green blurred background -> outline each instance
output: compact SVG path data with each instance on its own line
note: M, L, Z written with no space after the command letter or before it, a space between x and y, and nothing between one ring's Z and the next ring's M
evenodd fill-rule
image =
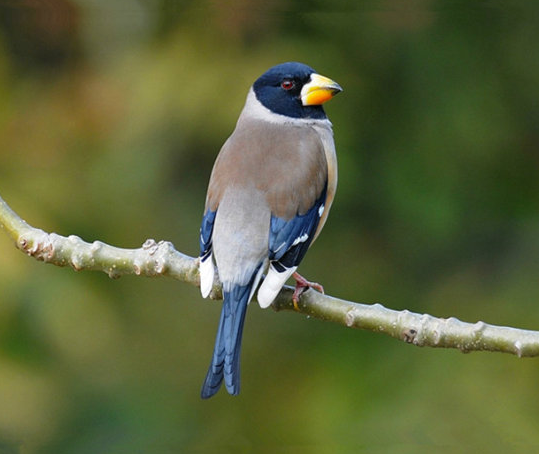
M301 265L302 274L323 284L330 295L447 317L539 330L539 2L396 0L349 1L147 0L21 0L0 2L0 195L28 222L45 230L126 247L138 247L148 238L171 240L179 251L195 256L207 181L217 151L234 126L250 84L270 66L288 60L300 60L339 82L346 91L326 106L333 124L340 165L339 189L326 229ZM221 304L201 299L197 288L173 280L127 277L112 281L103 273L78 273L37 262L16 251L6 235L0 235L0 453L58 453L62 454L225 452L298 453L539 452L539 362L500 354L419 349L377 334L352 330L290 313L277 313L251 305L246 323L242 363L242 394L234 399L222 392L209 401L200 401L199 392L212 351Z

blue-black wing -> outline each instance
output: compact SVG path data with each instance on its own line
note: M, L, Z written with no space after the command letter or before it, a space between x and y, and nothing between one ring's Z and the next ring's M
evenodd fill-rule
M208 209L203 217L200 230L200 256L202 261L205 261L212 252L212 236L216 213L218 210L212 211Z
M288 221L272 215L270 224L269 247L269 258L275 270L280 273L292 267L297 267L303 258L313 240L321 217L325 207L327 188L327 184L323 191L312 207L308 211L302 215L297 215Z

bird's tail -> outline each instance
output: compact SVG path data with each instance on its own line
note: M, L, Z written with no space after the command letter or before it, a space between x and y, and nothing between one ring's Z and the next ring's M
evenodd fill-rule
M243 327L248 303L252 295L252 289L258 282L256 271L249 283L243 286L237 285L232 287L230 291L223 291L223 304L212 360L201 391L201 397L205 399L214 395L219 389L224 377L226 390L232 395L239 395L240 385L240 355Z

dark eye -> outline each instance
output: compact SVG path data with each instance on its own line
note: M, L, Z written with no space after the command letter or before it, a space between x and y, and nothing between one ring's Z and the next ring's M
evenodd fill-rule
M290 90L295 87L295 83L293 80L289 79L286 79L282 81L281 86L284 90Z

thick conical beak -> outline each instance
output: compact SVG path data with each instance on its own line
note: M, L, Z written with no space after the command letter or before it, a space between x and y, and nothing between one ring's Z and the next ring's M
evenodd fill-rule
M342 91L341 86L337 83L329 78L315 73L312 73L310 82L304 85L301 91L300 96L303 106L316 105L320 105L331 99L334 96Z

